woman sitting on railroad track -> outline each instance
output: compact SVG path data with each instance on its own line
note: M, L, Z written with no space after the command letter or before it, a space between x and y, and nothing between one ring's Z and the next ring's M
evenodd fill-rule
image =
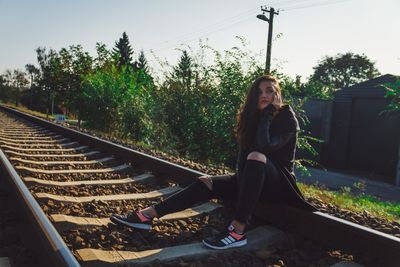
M254 81L247 94L246 100L242 105L237 117L236 135L239 145L239 151L235 174L231 175L207 176L202 176L190 185L157 204L138 211L134 211L126 215L112 215L110 219L115 223L141 229L151 229L152 219L161 217L167 214L186 209L201 201L206 201L213 198L232 199L236 201L236 209L231 223L227 229L213 237L203 240L204 245L216 249L223 249L243 246L247 244L245 232L246 224L255 208L258 201L283 202L288 202L306 209L315 210L313 206L307 203L296 185L296 179L293 172L297 135L299 128L293 109L282 102L281 90L277 79L272 76L261 76Z

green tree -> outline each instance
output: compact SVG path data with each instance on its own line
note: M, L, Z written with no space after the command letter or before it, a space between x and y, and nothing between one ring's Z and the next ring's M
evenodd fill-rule
M126 32L123 32L122 36L117 43L116 41L115 43L115 47L113 50L113 54L114 56L117 60L117 66L120 68L126 65L133 66L132 61L132 56L134 52L132 48L131 47L128 36L127 36Z
M7 102L14 101L13 98L14 92L13 94L12 81L12 71L8 69L1 75L0 76L0 87L1 91L0 92L0 96L2 101Z
M182 54L176 67L174 67L173 75L173 79L174 79L182 84L181 85L185 87L186 89L190 89L192 80L193 68L193 61L186 50L182 50Z
M61 71L59 73L59 78L61 79L62 87L58 92L59 102L67 106L68 110L72 111L78 118L79 126L81 119L81 112L82 108L81 101L83 90L83 85L82 83L83 77L92 72L93 59L88 52L84 51L82 45L71 45L68 49L64 48L60 50L59 54Z
M141 50L138 58L137 64L137 68L142 70L146 73L149 73L149 70L148 63L143 50Z
M109 69L101 69L85 76L83 86L84 89L81 100L83 118L87 121L87 125L93 128L115 133L132 138L136 140L145 140L150 134L150 130L153 126L145 104L147 96L141 85L137 83L137 73L125 70L130 66L124 66L120 68L113 66Z
M400 111L400 79L397 79L395 82L391 83L384 84L384 86L386 89L387 90L385 96L387 98L391 98L391 101L388 107L389 110L392 111Z
M366 55L360 55L349 52L344 54L338 54L334 57L326 56L313 68L315 72L310 76L310 81L319 83L329 87L332 89L337 89L347 87L366 80L376 77L379 73L375 66L375 63L368 59Z
M44 47L38 47L36 50L40 73L39 86L44 94L45 99L44 102L46 114L50 114L50 110L53 111L55 97L58 88L62 88L62 84L60 82L59 75L58 75L61 69L60 64L60 60L56 51L52 49L48 50Z
M29 85L29 81L27 78L26 73L20 70L14 70L13 84L15 89L15 105L18 106L20 99L20 95L22 90L26 90L28 83Z
M27 72L30 77L29 103L29 108L32 109L33 103L33 89L36 81L40 74L40 72L38 68L32 64L27 64L26 63L25 68Z
M296 76L295 80L285 75L277 74L281 76L280 79L282 85L285 89L283 93L285 97L300 97L304 98L305 97L310 98L308 97L319 99L328 100L333 98L334 91L332 87L327 86L323 84L319 81L310 80L305 83L301 82L301 76Z
M263 73L263 69L258 61L249 52L245 50L246 44L240 39L242 46L234 47L221 53L213 49L211 49L215 56L214 63L210 66L210 70L213 82L210 94L211 103L206 116L206 127L208 135L209 149L209 157L219 162L224 162L232 167L235 163L238 150L238 145L236 140L234 131L237 123L236 118L237 112L246 95L249 86L255 78Z
M6 85L6 80L3 75L0 75L0 88L3 89Z
M154 79L151 74L149 68L147 60L143 51L144 50L141 50L138 58L135 70L138 74L137 75L138 79L137 83L144 85L148 91L149 94L151 94L151 98L155 96L155 90Z
M20 70L16 69L12 71L10 70L6 70L6 71L2 76L2 85L4 90L9 91L4 94L7 98L4 100L9 101L14 101L16 106L18 106L20 101L21 91L25 90L26 89L29 82L26 76L26 73Z
M187 151L186 141L189 137L187 124L190 123L190 119L195 119L189 115L192 109L191 105L193 102L192 97L197 97L191 93L192 89L192 75L193 69L192 58L188 55L187 51L183 51L179 61L175 67L173 67L172 71L167 77L165 81L161 86L156 101L159 103L160 107L158 114L160 116L159 121L167 121L170 129L177 138L178 142L177 147L179 151Z
M94 59L94 67L96 70L105 69L111 69L111 68L113 64L112 59L112 51L111 51L108 49L107 49L106 45L98 42L97 44L96 42L96 49L97 55Z
M4 75L0 75L0 100L3 101L7 101L9 97L8 96L8 89Z

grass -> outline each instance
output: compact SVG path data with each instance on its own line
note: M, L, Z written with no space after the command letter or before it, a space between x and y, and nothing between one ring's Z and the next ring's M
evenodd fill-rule
M20 105L17 107L15 104L11 103L2 103L4 106L21 111L36 116L40 118L47 119L47 118L53 120L54 120L54 116L50 114L47 116L46 114L39 112L31 110L25 107Z
M329 203L338 206L343 209L345 209L359 213L366 211L375 217L377 217L391 221L396 221L400 223L400 203L381 201L373 196L367 195L363 193L357 194L351 193L348 188L344 187L340 191L336 191L328 190L320 186L316 185L307 185L303 183L298 182L298 185L306 197L310 197L317 198L321 200L325 203Z
M344 187L339 191L333 191L317 185L307 185L298 181L298 185L306 197L310 197L319 199L323 202L335 205L343 209L349 210L358 213L363 213L365 210L373 216L391 221L395 221L400 223L400 203L397 203L381 201L374 197L363 193L365 186L361 183L353 184L361 194L354 194L349 187ZM164 151L146 144L123 138L124 142L145 149L175 155L177 154L170 151ZM6 105L19 110L42 118L46 118L46 114L30 110L23 107L15 107L15 105ZM94 131L99 135L113 136L113 134L98 132L100 131ZM211 164L214 168L218 165ZM50 114L48 118L53 119ZM114 137L118 137L116 134Z

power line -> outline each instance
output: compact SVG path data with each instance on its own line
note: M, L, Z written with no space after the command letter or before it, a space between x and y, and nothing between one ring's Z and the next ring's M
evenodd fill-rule
M155 46L165 44L179 40L190 38L189 36L197 34L203 34L206 30L207 32L210 28L214 28L219 26L217 25L223 24L228 21L233 21L235 24L235 20L240 17L244 17L242 16L250 13L254 13L257 9L258 8L253 8L243 12L239 13L235 15L224 19L214 23L208 25L200 29L187 33L180 35L177 36L173 38L162 42L150 44L150 46L157 45Z
M292 10L308 8L322 6L336 4L346 2L352 1L350 0L336 0L334 1L326 1L321 3L317 3L303 6L294 6L286 8L280 9L282 11L288 11Z
M199 30L184 34L163 42L155 43L154 46L162 45L159 48L151 49L153 51L162 51L173 47L184 42L188 42L208 36L227 29L232 27L238 24L248 21L253 18L254 14L252 14L243 18L243 15L254 11L257 9L253 8L243 12L239 13L234 16L227 18L215 23L209 25ZM334 4L351 1L352 0L329 0L321 2L311 3L307 5L293 5L295 6L288 5L288 7L283 9L279 8L278 11L287 11L299 9L310 8L314 7ZM290 0L286 1L280 2L280 4L287 4L295 2L297 3L302 2L314 1L312 0ZM229 23L224 25L224 22L228 21L232 21ZM221 24L223 24L216 28L215 30L215 26ZM237 20L240 16L241 20ZM196 35L195 38L191 36ZM210 30L212 27L214 29Z
M216 33L221 31L232 27L236 25L250 20L254 18L254 17L253 13L252 15L246 17L242 19L231 23L210 31L204 32L196 36L197 37L184 38L172 44L165 47L162 47L157 49L153 49L153 51L160 51L173 47L177 44L184 42L188 42L208 36Z
M297 3L302 2L315 1L313 0L289 0L287 1L279 1L275 3L276 2L272 2L272 3L274 6L278 6L281 7L281 5L291 4L291 3L295 2Z

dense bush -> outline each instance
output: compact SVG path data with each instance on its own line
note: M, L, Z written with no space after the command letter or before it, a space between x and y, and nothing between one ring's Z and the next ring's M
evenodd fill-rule
M386 88L386 92L385 96L386 98L390 98L391 100L390 104L388 106L388 110L395 111L400 111L400 79L397 79L396 81L392 83L388 83L383 86Z
M220 53L207 46L201 46L201 51L197 54L189 54L188 50L184 50L178 63L171 67L164 82L160 86L157 96L159 100L160 116L167 123L170 130L177 138L176 148L181 154L194 159L207 161L220 162L233 166L236 159L237 145L234 136L234 129L236 125L236 115L240 105L252 80L262 72L259 64L243 49L236 47L230 50ZM204 63L201 56L208 52L214 56L214 61L208 64Z
M123 65L118 57L118 50L111 51L101 44L96 45L97 56L93 58L79 46L71 46L58 52L51 50L47 52L44 48L37 49L40 73L34 87L33 96L39 98L34 101L48 107L50 100L56 105L65 106L72 114L85 121L87 127L124 137L195 160L211 163L225 164L234 168L238 148L234 133L237 113L253 80L263 73L262 64L258 59L262 58L248 51L244 39L238 38L240 45L222 52L217 51L206 45L201 44L198 52L194 53L190 48L183 50L180 58L176 65L163 64L162 77L154 78L149 71L143 51L134 63L130 62L132 51L126 58L130 61ZM309 92L305 85L280 73L275 72L282 82L284 98L293 106L300 120L307 121L302 108L303 99L298 97ZM306 133L301 132L298 147L313 152ZM213 61L205 63L206 53ZM300 168L302 161L296 161Z

